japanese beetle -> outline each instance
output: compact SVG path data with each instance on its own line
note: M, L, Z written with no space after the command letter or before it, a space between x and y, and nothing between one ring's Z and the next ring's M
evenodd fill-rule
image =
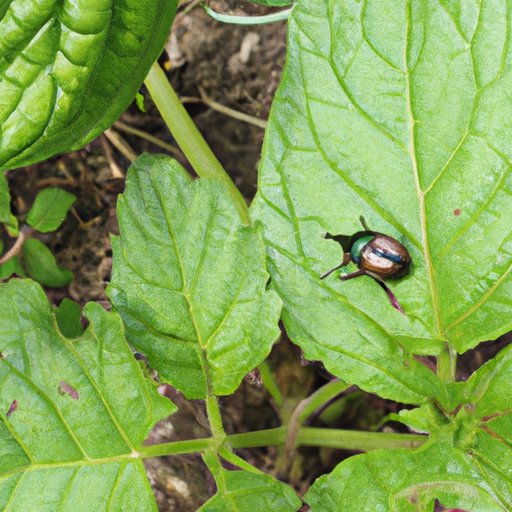
M335 240L343 247L344 255L342 263L322 275L320 278L323 279L339 268L347 265L352 261L358 266L358 270L349 274L342 274L338 277L344 281L364 275L372 277L387 293L391 303L396 309L404 313L396 298L383 281L389 279L397 279L405 276L409 271L412 261L407 249L395 239L382 233L370 230L363 216L359 218L364 229L350 236L326 234L326 238Z

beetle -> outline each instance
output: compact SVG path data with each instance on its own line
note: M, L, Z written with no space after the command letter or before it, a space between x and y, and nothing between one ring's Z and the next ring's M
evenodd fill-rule
M360 221L363 227L363 231L359 231L350 236L326 234L325 238L333 239L342 246L344 253L343 262L319 277L323 279L336 270L353 262L358 266L358 270L348 274L340 274L339 279L344 280L349 280L363 275L367 275L373 278L386 292L393 307L404 314L403 310L394 295L385 284L384 280L401 278L408 274L412 263L410 255L405 246L393 238L385 234L371 230L368 226L363 216L360 216Z

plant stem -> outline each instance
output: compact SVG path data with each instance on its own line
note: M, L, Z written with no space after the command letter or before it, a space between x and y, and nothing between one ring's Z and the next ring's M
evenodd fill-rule
M260 374L261 379L265 388L275 402L276 406L280 407L284 404L284 399L280 389L274 376L267 362L268 361L263 361L258 367Z
M241 16L218 13L205 4L202 5L208 15L217 21L229 24L246 25L255 25L268 24L287 20L291 14L294 6L284 10L266 15L256 16Z
M19 235L14 244L0 259L0 265L5 263L20 253L27 238L28 238L33 234L34 230L30 226L26 225L19 230Z
M297 445L335 448L348 450L367 451L378 449L395 449L399 448L412 449L418 448L428 440L427 436L408 434L355 431L332 429L322 429L309 427L305 427L299 430L297 438Z
M213 437L219 446L223 443L226 438L226 434L224 430L220 409L217 399L213 394L209 394L206 399L207 413L210 426Z
M428 436L409 434L371 432L302 427L297 434L297 445L306 446L325 447L348 450L367 451L375 449L416 449L428 440ZM285 427L269 429L227 436L226 439L231 448L236 449L284 445L288 436ZM142 447L139 451L142 458L171 455L198 453L205 452L214 448L216 442L211 438L171 442Z
M216 178L221 180L227 185L234 203L238 210L243 223L250 224L249 210L242 195L209 147L185 109L158 63L154 63L145 81L147 87L155 103L171 133L194 169L200 177Z
M351 386L339 380L332 380L307 398L303 400L298 404L290 418L288 429L286 447L286 457L289 461L292 457L296 442L298 433L304 422L309 416L326 405L334 398Z
M152 445L144 446L139 450L139 452L142 458L149 458L163 456L181 455L186 454L200 453L205 451L212 445L212 438L206 438L204 439L198 439L181 441L177 441Z

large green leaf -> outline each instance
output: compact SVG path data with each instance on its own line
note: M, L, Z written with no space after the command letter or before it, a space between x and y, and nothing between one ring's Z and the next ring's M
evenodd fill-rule
M177 0L152 0L141 2L137 0L1 0L0 5L0 169L13 168L39 161L55 154L82 147L109 126L129 104L163 46L176 8Z
M341 463L332 473L317 480L306 497L306 501L312 505L312 511L340 511L347 512L363 510L421 511L433 510L435 498L446 507L478 512L506 511L512 509L512 411L509 398L512 391L512 346L509 346L475 373L465 385L464 399L458 408L458 413L434 431L430 443L416 452L405 450L382 450L351 458Z
M446 442L415 453L404 450L383 450L352 457L338 466L330 475L319 478L314 484L304 499L311 505L311 512L358 512L362 510L404 512L434 512L434 504L436 499L445 507L474 512L504 512L511 509L488 488L482 476L475 472L465 455L453 450Z
M178 163L167 157L143 155L132 166L128 172L126 191L118 201L118 215L121 237L113 240L114 263L112 281L107 293L125 322L129 341L147 356L151 366L159 371L160 375L191 398L205 398L208 381L213 392L219 396L232 393L245 375L266 357L279 334L278 322L281 303L275 292L266 290L267 274L265 263L265 251L259 227L243 227L226 185L218 180L204 178L194 181Z
M419 389L418 367L408 363L411 353L436 355L447 340L460 352L512 329L509 307L512 290L512 207L511 194L512 128L510 26L511 1L377 0L302 0L294 9L290 24L288 60L282 83L275 99L266 136L260 173L260 186L252 214L264 222L272 279L284 302L284 321L293 340L301 345L307 358L322 360L333 373L364 388L398 400L417 400L398 388L398 381L420 394L429 395L432 391ZM382 289L369 276L342 282L334 274L322 282L319 276L342 260L340 245L323 238L326 232L349 235L362 229L358 219L363 214L371 228L401 240L412 255L413 267L409 277L389 283L408 316L403 316L391 307Z
M0 288L0 510L7 511L36 510L40 512L70 511L157 510L138 451L153 425L161 418L173 412L173 405L157 393L156 387L145 378L124 337L122 322L116 314L106 312L98 304L90 303L83 312L91 324L82 336L71 340L64 337L57 329L51 306L40 287L29 280L12 280Z

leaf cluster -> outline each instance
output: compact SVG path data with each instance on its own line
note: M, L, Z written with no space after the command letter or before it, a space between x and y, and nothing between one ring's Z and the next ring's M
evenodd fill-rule
M279 335L278 319L309 361L320 361L345 390L351 385L406 406L391 418L424 435L411 448L385 447L347 459L313 484L304 498L313 511L391 510L404 511L448 509L506 512L512 505L512 411L508 400L512 385L512 350L509 346L463 381L457 376L457 356L511 329L511 145L510 2L433 2L429 0L300 0L290 19L287 67L273 105L263 149L257 196L250 209L251 223L243 221L230 184L208 167L197 181L169 157L143 155L129 168L126 190L118 201L119 237L113 238L114 268L108 292L114 311L109 313L92 303L83 312L68 302L53 310L39 285L27 279L0 284L0 507L5 510L154 510L156 506L143 471L142 457L187 449L183 446L146 447L142 444L156 421L175 411L174 405L160 395L148 371L133 358L130 345L143 352L163 383L170 383L188 399L205 400L212 436L190 448L201 453L216 482L217 493L201 510L299 509L302 504L290 487L250 466L232 451L236 441L225 434L217 398L234 392L246 374L265 360ZM0 9L0 93L10 115L1 117L0 168L14 167L81 145L112 121L135 91L162 44L176 5L162 0L145 7L130 1L104 9L95 1L73 16L45 0L21 33L18 22L28 15L15 0ZM324 234L352 235L362 213L373 230L391 235L406 246L414 261L411 274L388 285L403 305L405 315L391 307L382 289L366 276L347 281L319 276L344 259L339 246ZM31 227L45 233L57 228L75 198L51 188L40 193L27 219ZM309 430L299 428L307 414L333 399L325 390L311 397L289 419L287 444L306 443ZM0 222L12 231L18 228L9 208L4 175L0 179ZM52 274L41 261L24 256L31 276ZM118 99L106 106L105 97L118 87ZM72 126L73 138L62 138L62 126ZM319 444L327 445L327 433L315 432ZM26 251L42 252L33 238ZM28 104L37 100L38 107L27 117ZM71 68L83 73L70 79Z

